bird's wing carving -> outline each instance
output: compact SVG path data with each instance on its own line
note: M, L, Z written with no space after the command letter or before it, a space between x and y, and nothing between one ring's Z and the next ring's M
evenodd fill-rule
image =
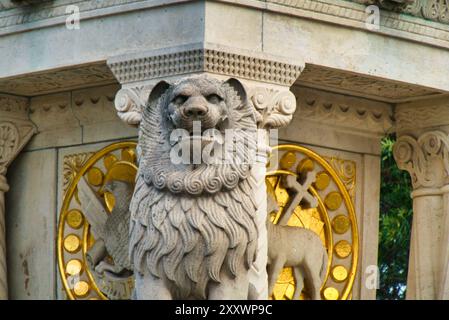
M103 204L100 199L96 196L95 192L91 189L83 177L82 177L78 184L78 195L81 203L81 207L83 212L87 219L91 227L91 232L95 239L104 239L104 227L106 223L108 216L107 212Z

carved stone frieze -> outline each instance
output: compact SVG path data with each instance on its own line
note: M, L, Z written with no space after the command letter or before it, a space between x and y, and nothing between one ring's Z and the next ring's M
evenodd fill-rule
M297 100L298 116L302 121L310 121L335 127L346 128L351 130L356 129L358 133L366 133L378 135L384 135L392 130L394 124L391 104L351 97L302 87L294 87L294 91Z
M355 2L368 5L378 5L383 8L390 10L400 11L404 9L406 6L414 4L416 0L352 0Z
M378 5L382 8L399 12L411 14L411 15L421 17L428 19L445 23L449 23L449 3L445 0L351 0L355 2L368 5Z
M449 97L412 103L400 104L396 106L395 110L396 128L398 132L413 132L420 129L449 125Z
M298 79L298 83L305 86L333 91L337 90L338 92L347 93L380 101L393 102L398 102L413 98L422 98L435 96L441 94L441 91L424 88L413 84L393 82L363 75L351 73L340 70L328 68L308 64Z
M29 96L40 95L55 92L66 91L88 86L98 86L115 83L116 81L106 64L103 63L99 64L92 64L84 66L79 66L42 73L30 74L16 77L12 79L7 78L0 80L0 92L3 92L18 95Z

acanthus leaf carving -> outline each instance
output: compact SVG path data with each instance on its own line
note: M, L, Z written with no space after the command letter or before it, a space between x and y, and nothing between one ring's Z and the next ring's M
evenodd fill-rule
M19 144L19 132L17 128L13 123L9 122L2 122L0 125L0 166L6 166L6 163L10 161L17 149Z
M417 139L409 135L401 136L394 145L393 154L397 164L400 169L408 171L411 175L413 187L416 189L421 187L434 188L442 187L447 182L449 175L449 136L445 132L439 131L430 131L423 134Z

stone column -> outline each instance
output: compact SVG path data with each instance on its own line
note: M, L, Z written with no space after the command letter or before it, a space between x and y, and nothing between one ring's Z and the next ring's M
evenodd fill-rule
M435 99L426 101L416 102L398 105L396 109L397 128L398 138L393 150L395 159L400 169L407 170L411 176L413 188L412 196L413 202L413 219L407 285L407 299L449 299L449 293L449 104L447 99Z
M5 194L9 189L6 177L6 172L8 167L36 131L35 126L28 119L28 99L2 94L0 97L0 299L4 300L8 298L6 249L5 232Z
M267 202L265 180L266 166L269 149L268 129L275 129L288 125L296 109L296 99L289 89L299 76L304 67L303 61L292 61L285 58L209 44L202 44L193 46L183 46L112 58L107 63L122 86L121 90L116 94L115 105L119 116L122 120L131 125L139 125L142 110L146 103L149 93L155 84L161 80L172 82L188 76L203 74L222 80L233 78L237 79L244 84L248 95L249 102L253 105L259 128L265 133L260 135L257 165L257 191L254 198L257 203L257 222L259 230L258 257L252 268L250 279L250 291L249 298L254 299L268 299L268 292L266 268L267 258L266 207Z

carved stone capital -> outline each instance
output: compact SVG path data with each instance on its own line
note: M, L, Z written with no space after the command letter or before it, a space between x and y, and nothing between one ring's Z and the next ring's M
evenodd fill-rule
M293 93L287 89L276 89L258 86L249 89L249 99L255 109L259 128L266 129L283 127L288 125L291 120L296 109L296 99Z
M208 44L202 44L183 46L116 57L109 60L108 65L117 79L122 85L122 89L116 94L115 105L119 116L125 123L135 126L140 123L142 108L146 104L150 91L156 83L163 79L168 82L173 82L190 75L206 74L219 79L236 78L242 81L248 89L248 98L257 111L258 123L260 128L275 128L287 125L291 119L296 107L295 97L289 90L290 86L296 81L304 67L304 63L300 61L291 61L286 58Z
M0 95L0 174L4 174L8 166L22 149L36 131L34 124L28 119L28 99L24 98L7 95Z
M443 131L429 131L420 135L417 139L410 135L405 135L400 137L395 144L393 150L394 157L400 169L409 171L414 189L423 188L440 188L449 183L449 135Z
M139 86L135 87L123 88L118 91L116 95L114 104L118 114L119 118L127 124L134 126L138 126L141 120L142 112L147 100L153 86Z

